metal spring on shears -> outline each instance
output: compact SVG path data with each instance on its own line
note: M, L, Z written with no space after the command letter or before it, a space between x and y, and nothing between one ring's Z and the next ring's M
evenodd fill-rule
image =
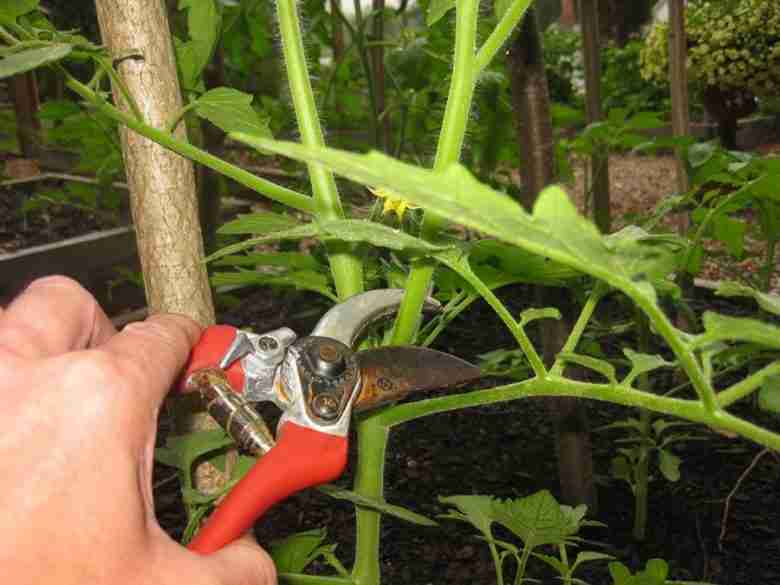
M258 457L265 455L275 444L275 440L263 419L247 401L239 394L234 392L223 371L218 369L204 369L193 373L188 381L188 385L199 392L207 411L228 434L235 442L240 449Z

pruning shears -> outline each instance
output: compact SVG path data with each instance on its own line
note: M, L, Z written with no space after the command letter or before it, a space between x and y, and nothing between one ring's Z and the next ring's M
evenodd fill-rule
M240 537L272 506L299 491L334 480L343 473L347 462L348 435L352 413L362 412L402 399L411 393L462 384L480 376L479 368L450 354L415 346L397 346L353 351L353 347L370 324L396 311L403 295L402 289L380 289L357 295L330 309L320 320L310 335L299 339L290 328L280 328L260 335L221 325L208 327L194 348L182 379L185 390L200 392L208 411L240 446L260 459L227 495L188 546L200 554L212 553ZM277 405L282 411L275 438L252 403L268 401ZM425 305L426 310L438 310L439 304L430 298Z

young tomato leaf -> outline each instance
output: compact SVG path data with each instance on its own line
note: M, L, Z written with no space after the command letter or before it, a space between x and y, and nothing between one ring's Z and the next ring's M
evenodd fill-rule
M248 270L241 270L234 272L224 272L212 274L209 282L215 287L260 285L290 287L299 290L309 290L320 294L333 301L339 301L331 288L329 278L323 273L306 270L294 271L278 274L270 274Z
M446 246L435 245L396 229L374 222L362 220L350 220L346 219L321 222L319 226L325 236L331 239L336 239L348 242L368 242L375 246L398 250L414 250L431 253L446 249Z
M546 489L529 496L514 500L494 500L492 508L494 521L498 522L511 531L532 549L545 544L560 544L566 542L567 537L574 535L579 530L585 507L583 506L576 508L562 507Z
M614 366L607 361L592 357L578 354L565 352L559 354L559 358L566 362L573 363L595 371L604 376L610 383L617 384L616 373Z
M706 312L703 317L703 322L705 333L694 339L694 347L702 347L723 341L738 341L754 343L760 345L780 349L780 327L752 319L731 317L722 315L712 312Z
M324 485L317 488L322 492L336 499L349 501L358 506L374 510L381 513L401 519L414 524L426 526L437 526L438 523L422 515L397 505L390 504L384 500L379 500L361 495L353 491L342 489L332 485Z
M450 506L458 510L451 509L439 517L458 520L470 523L478 530L482 533L485 538L492 540L491 524L495 521L493 502L493 497L482 495L455 495L457 496L439 497L439 501Z
M262 118L252 106L253 96L231 88L221 87L206 92L193 103L193 109L197 115L207 120L227 133L234 132L240 132L259 137L270 137L271 133L268 120Z
M310 223L296 226L286 230L273 232L266 235L248 239L238 243L224 247L210 255L204 260L207 262L215 260L255 246L264 243L285 240L298 240L315 237L319 235L319 231L317 227L314 223Z
M666 479L671 482L677 482L680 478L680 467L681 461L679 457L664 449L658 449L658 461L659 469Z
M269 551L279 573L301 573L314 560L320 556L326 536L326 529L314 529L292 535L282 540L272 542L269 547Z
M0 23L5 24L14 23L18 17L26 14L38 8L39 0L0 0Z
M326 271L326 267L311 255L297 252L279 252L275 253L250 253L242 255L226 256L214 262L214 266L273 266L284 267L289 269L308 270L317 271L321 269Z
M548 307L546 308L532 308L524 310L521 314L519 322L522 327L535 320L548 319L560 320L562 316L558 308Z
M46 64L58 61L70 54L73 48L72 44L56 43L48 46L24 50L19 52L8 55L0 59L0 79L29 71Z
M227 447L233 443L232 439L221 429L199 431L192 433L168 438L165 446L155 449L155 459L160 463L174 467L185 473L189 473L194 462L197 458L214 451Z
M230 234L266 234L290 229L300 224L295 218L288 216L264 211L255 213L242 215L237 218L223 225L219 228L217 233L225 235Z
M632 364L632 369L623 381L622 385L630 385L639 376L659 368L666 367L671 367L676 365L672 362L665 361L660 355L653 355L636 352L629 348L623 348L624 354Z
M758 394L758 404L761 409L776 414L780 414L780 376L771 376L765 380Z
M426 18L426 25L431 26L439 20L448 12L456 6L456 0L432 0L430 4Z
M718 296L731 297L753 297L761 308L766 311L774 314L780 316L780 296L773 294L763 293L757 290L739 283L730 281L724 281L719 284L715 294Z

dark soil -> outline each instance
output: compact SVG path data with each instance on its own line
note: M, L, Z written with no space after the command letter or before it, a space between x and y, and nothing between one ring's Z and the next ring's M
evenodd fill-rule
M747 441L729 438L702 428L694 433L700 439L682 444L675 451L683 460L681 481L672 484L660 479L651 484L648 534L645 543L636 543L631 536L633 521L633 497L627 485L610 479L609 468L620 434L605 432L593 434L594 451L600 506L592 517L607 525L606 529L589 529L585 536L606 546L590 548L607 552L635 569L654 556L668 560L675 580L704 580L721 584L780 584L780 466L773 456L767 454L743 482L732 503L722 550L718 544L725 498L760 449ZM488 494L503 498L516 498L544 489L559 494L553 432L541 399L526 400L421 419L392 430L388 453L385 484L387 500L434 518L443 511L437 495ZM382 568L384 584L494 584L494 568L487 548L468 525L444 519L438 528L423 527L386 517L382 526ZM327 527L329 542L339 543L338 556L349 567L355 542L353 506L309 489L273 509L256 528L262 544L312 527ZM221 320L265 331L285 323L301 333L311 328L323 306L313 308L307 295L281 295L262 290ZM476 361L477 354L513 344L487 305L477 304L453 323L437 347ZM183 513L176 501L176 483L171 481L158 491L158 512L165 527L177 536L183 527ZM592 428L636 414L627 409L593 401L589 406ZM518 287L504 290L502 297L515 314L530 305L528 291ZM605 563L592 563L578 575L595 585L611 583ZM529 573L547 583L558 582L550 573L532 561ZM601 346L610 353L633 340L611 339ZM340 483L349 488L355 453L352 441L352 464ZM778 422L764 418L760 423L780 431ZM742 414L755 419L756 415L748 405ZM613 304L602 317L621 311ZM492 379L483 381L489 387L505 381ZM160 479L170 475L170 470L159 469ZM327 572L325 567L315 565L311 570ZM727 307L731 313L741 311L738 307Z
M24 213L22 212L24 200L35 192L31 189L40 188L38 184L30 184L30 192L26 191L17 185L10 187L0 188L0 254L14 252L34 246L50 243L104 229L108 229L117 225L116 221L96 214L92 211L54 203L38 209ZM50 184L45 188L51 188Z

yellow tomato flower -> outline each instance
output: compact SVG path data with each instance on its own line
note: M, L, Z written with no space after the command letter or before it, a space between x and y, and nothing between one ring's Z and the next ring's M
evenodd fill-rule
M418 207L411 204L398 194L388 189L378 187L374 189L369 188L372 194L384 200L383 209L383 215L393 212L397 215L400 222L403 218L404 213L408 209L415 209Z

